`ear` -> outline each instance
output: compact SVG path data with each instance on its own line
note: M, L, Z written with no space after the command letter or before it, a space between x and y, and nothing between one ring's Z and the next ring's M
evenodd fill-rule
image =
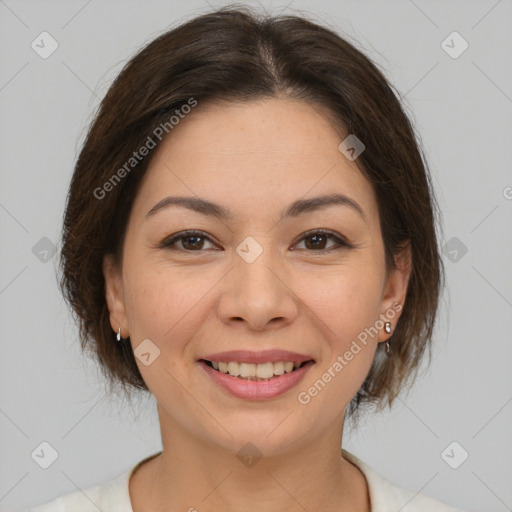
M129 336L128 327L122 282L122 278L120 270L114 260L113 255L109 254L104 256L102 268L105 281L105 294L110 316L110 323L113 330L117 335L120 326L121 328L121 337L126 338Z
M410 242L408 241L406 246L401 249L399 253L395 257L395 267L388 276L383 292L381 314L381 318L391 323L391 333L387 333L384 329L380 330L378 336L378 341L386 341L393 333L403 310L410 276L412 267L412 258Z

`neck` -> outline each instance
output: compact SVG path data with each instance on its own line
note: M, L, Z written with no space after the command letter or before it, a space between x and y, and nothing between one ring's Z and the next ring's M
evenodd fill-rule
M366 512L370 510L370 505L366 480L358 468L343 458L341 453L342 433L339 422L328 431L314 436L301 444L296 444L280 451L278 455L266 456L247 445L243 456L200 438L161 418L162 435L163 447L162 454L143 465L135 472L130 482L130 492L134 512L141 512L148 509L168 512L179 511L201 512L253 510L257 503L257 509L269 512L316 510L343 512Z

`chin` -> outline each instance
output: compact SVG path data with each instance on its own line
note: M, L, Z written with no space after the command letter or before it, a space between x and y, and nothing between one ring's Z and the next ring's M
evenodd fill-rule
M208 442L239 457L245 454L255 456L280 456L294 449L299 450L301 445L309 442L307 426L299 432L294 421L286 426L286 414L281 414L272 418L267 416L267 421L259 421L254 414L252 419L247 417L241 418L235 429L224 425L230 434L222 430L222 436L212 436L210 431L208 435Z

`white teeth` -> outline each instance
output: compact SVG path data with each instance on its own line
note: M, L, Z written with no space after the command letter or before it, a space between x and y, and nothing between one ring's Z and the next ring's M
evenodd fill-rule
M227 364L227 368L226 372L233 376L237 376L241 373L240 372L239 364L235 362L230 362Z
M240 363L239 366L239 373L241 377L255 377L256 375L256 364L246 363Z
M285 371L284 362L278 362L274 363L274 375L283 375Z
M289 361L283 362L269 362L260 364L248 363L240 363L230 361L232 362L212 362L213 368L221 372L229 375L246 379L269 379L275 376L283 375L285 373L289 373L301 366L301 363Z
M269 378L273 377L274 371L274 364L270 362L269 363L259 364L256 367L256 376L259 378Z

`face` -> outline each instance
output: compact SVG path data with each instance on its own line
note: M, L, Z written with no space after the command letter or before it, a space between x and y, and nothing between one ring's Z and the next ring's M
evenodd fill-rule
M338 133L321 109L297 100L269 99L229 105L200 105L181 122L157 150L139 188L128 223L121 269L106 257L104 267L111 324L115 333L121 325L123 337L130 336L138 367L150 391L156 396L162 427L184 432L202 441L235 452L249 440L263 452L272 454L313 442L327 432L342 429L345 408L366 378L378 343L391 337L382 328L387 319L394 329L400 314L396 304L403 305L409 274L407 260L386 277L384 252L375 193L354 162L347 159L337 147L346 135ZM166 200L169 196L205 200L218 206L176 204ZM266 376L286 372L266 380L249 380L223 373L225 361L231 373ZM331 204L312 199L334 195L346 196ZM292 372L288 363L305 363ZM220 362L220 370L211 367Z

